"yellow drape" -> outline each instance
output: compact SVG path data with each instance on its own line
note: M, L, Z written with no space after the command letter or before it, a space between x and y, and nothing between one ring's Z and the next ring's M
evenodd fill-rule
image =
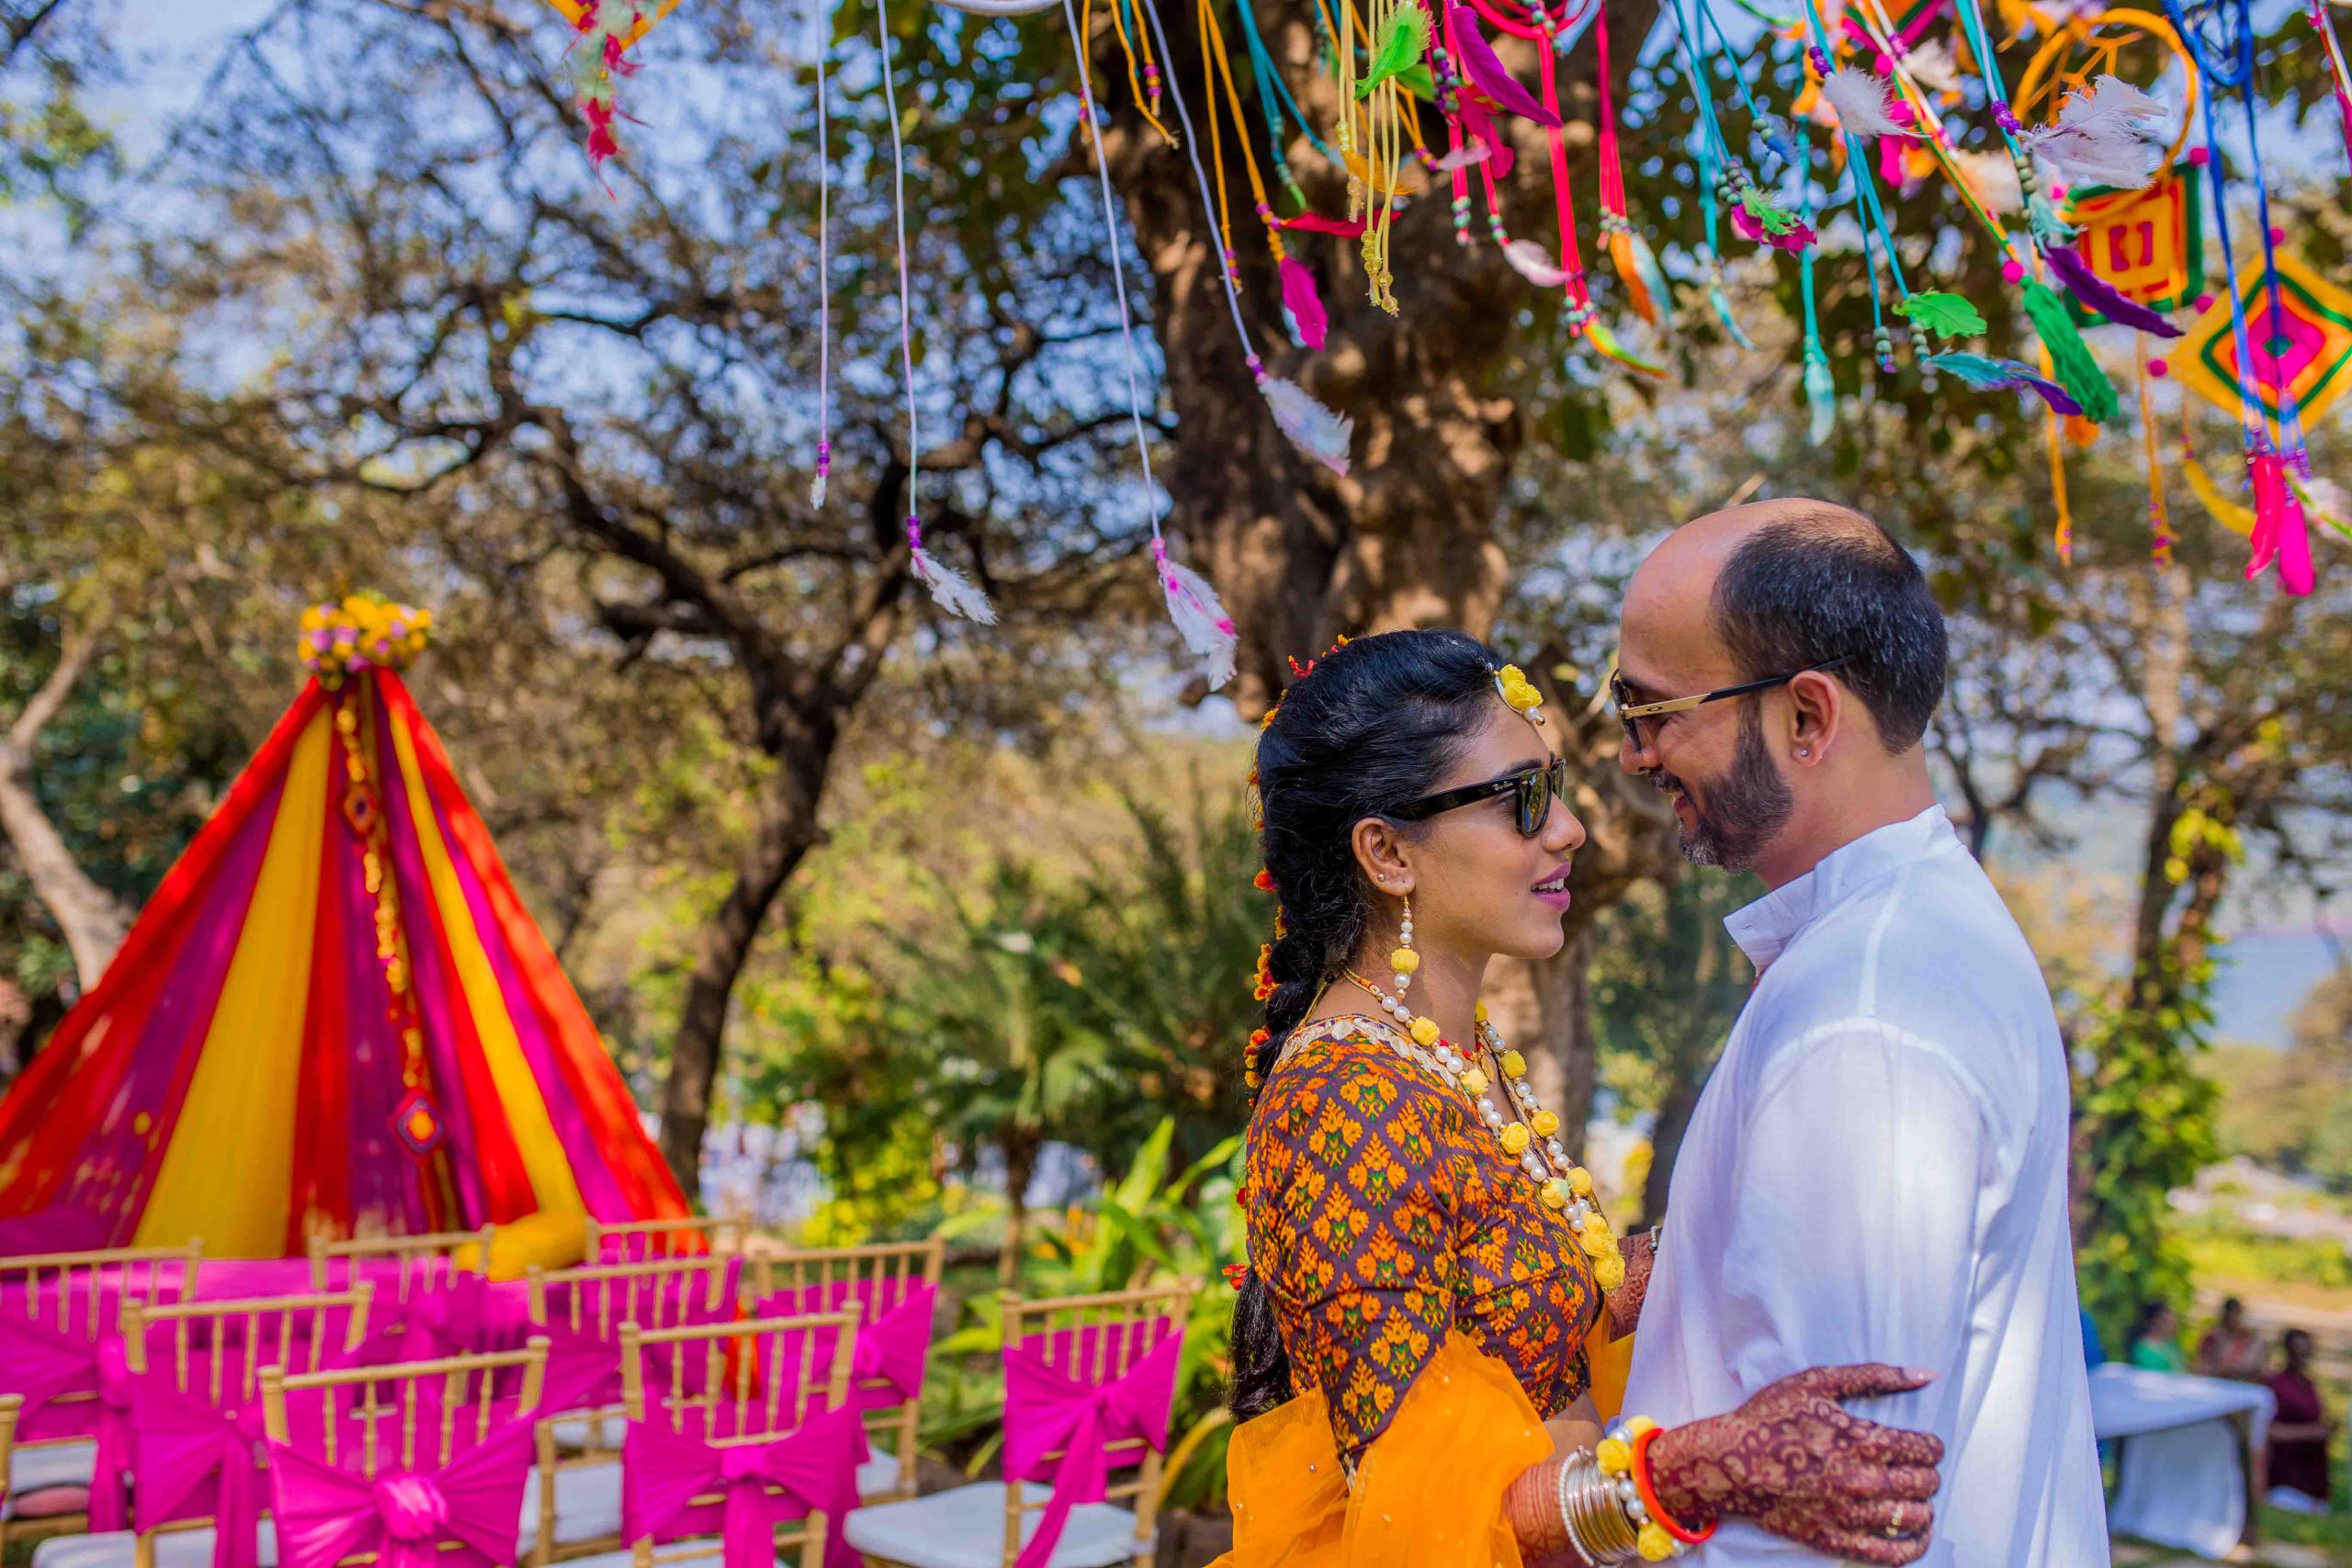
M294 1129L328 789L329 721L323 712L308 725L291 751L282 795L248 910L196 1067L136 1235L136 1246L172 1246L200 1238L207 1257L277 1257L286 1250Z
M429 802L409 731L398 723L390 727L405 787L405 795L438 917L450 950L458 985L541 1213L582 1217L586 1212L568 1157L555 1132L543 1096L529 1066Z

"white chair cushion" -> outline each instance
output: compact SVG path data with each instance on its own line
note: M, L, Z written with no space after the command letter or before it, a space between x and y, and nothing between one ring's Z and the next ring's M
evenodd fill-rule
M557 1568L634 1568L634 1556L628 1548L567 1560ZM699 1562L704 1559L684 1555L690 1543L659 1548L667 1560L686 1562ZM709 1555L707 1560L713 1568L717 1568L722 1548L718 1540L713 1539L707 1542ZM797 1568L798 1557L797 1552L789 1561L781 1557L776 1560L776 1568ZM673 1552L681 1554L674 1559L667 1559Z
M135 1560L135 1534L130 1530L53 1537L39 1542L32 1556L35 1568L130 1568ZM194 1529L160 1531L153 1537L155 1568L210 1568L215 1534L209 1526ZM275 1568L277 1555L274 1533L270 1521L265 1518L258 1529L258 1560L263 1568Z
M876 1451L874 1456L860 1465L856 1476L859 1497L865 1498L895 1491L899 1485L899 1459L895 1451ZM86 1463L84 1473L86 1479L87 1470Z
M904 1501L861 1508L849 1516L844 1535L849 1545L868 1556L908 1568L1002 1568L1006 1495L1004 1483L991 1481ZM1153 1551L1152 1538L1137 1539L1135 1515L1122 1507L1098 1503L1075 1506L1048 1562L1048 1568L1109 1568ZM1042 1510L1023 1510L1021 1540L1027 1542L1042 1520Z
M90 1484L95 1462L95 1443L84 1441L15 1447L10 1454L10 1492L19 1494L52 1486Z
M583 1415L559 1418L551 1423L555 1442L560 1450L576 1452L589 1447L592 1434L596 1438L596 1446L605 1451L617 1452L626 1431L626 1420L622 1416L609 1412L600 1415Z
M555 1471L556 1521L553 1538L558 1545L569 1545L618 1536L622 1525L621 1466L616 1463L584 1465ZM536 1545L538 1524L540 1472L535 1467L526 1481L519 1524L519 1541L526 1553Z

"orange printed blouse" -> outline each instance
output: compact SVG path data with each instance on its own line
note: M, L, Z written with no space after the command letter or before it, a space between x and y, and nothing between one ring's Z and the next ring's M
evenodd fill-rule
M1386 1025L1366 1018L1326 1022L1268 1077L1246 1136L1244 1203L1251 1266L1269 1287L1297 1393L1320 1393L1338 1452L1353 1462L1390 1427L1414 1382L1458 1332L1465 1347L1498 1360L1542 1419L1560 1414L1592 1383L1586 1344L1601 1314L1602 1295L1573 1232L1477 1116L1467 1099L1397 1053Z

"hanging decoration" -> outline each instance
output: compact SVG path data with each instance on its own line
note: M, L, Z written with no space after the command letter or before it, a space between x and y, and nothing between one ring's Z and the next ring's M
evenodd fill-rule
M552 8L572 27L576 35L565 57L568 85L588 128L584 150L601 179L602 164L619 151L616 122L628 118L618 107L618 83L636 73L638 66L627 52L677 5L678 0L548 0Z
M2205 291L2202 202L2193 164L2186 162L2161 174L2144 188L2126 190L2100 186L2069 194L2064 216L2077 235L2071 253L2099 284L2138 307L2161 316L2184 308ZM2074 295L2068 305L2079 325L2098 325L2109 319L2083 299L2084 289L2070 283Z
M2279 251L2242 276L2232 298L2217 299L2192 325L2168 362L2170 375L2212 405L2243 422L2258 420L2271 444L2285 445L2290 421L2319 418L2352 386L2352 293L2317 274L2290 253ZM2252 353L2242 362L2234 322L2243 318Z

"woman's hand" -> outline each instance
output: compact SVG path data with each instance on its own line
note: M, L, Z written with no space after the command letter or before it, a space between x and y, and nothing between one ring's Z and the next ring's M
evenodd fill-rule
M1935 1436L1888 1427L1848 1413L1838 1401L1913 1391L1932 1381L1928 1373L1871 1364L1813 1369L1776 1381L1731 1413L1662 1431L1648 1448L1651 1477L1661 1505L1679 1521L1735 1516L1828 1554L1892 1568L1916 1561L1926 1550L1944 1446Z
M1652 1234L1645 1232L1620 1239L1619 1246L1626 1268L1623 1284L1604 1295L1613 1338L1621 1338L1634 1333L1655 1262L1655 1245Z

